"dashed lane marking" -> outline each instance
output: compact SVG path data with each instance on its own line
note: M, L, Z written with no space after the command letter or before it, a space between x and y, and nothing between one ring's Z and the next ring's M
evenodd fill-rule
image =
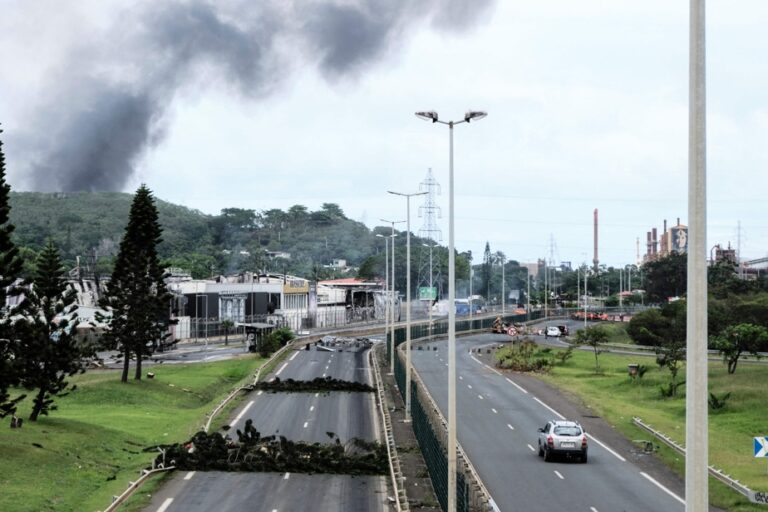
M310 407L310 411L311 413L314 409L314 405Z
M644 472L640 472L640 474L662 490L671 496L684 505L685 505L685 500L680 497L664 486L649 475Z
M463 380L463 377L461 376L458 377L460 378L458 379Z
M157 512L165 512L171 504L173 502L173 498L167 498L161 505L158 509Z
M530 450L535 452L536 451L535 449L532 445L528 444L527 445Z
M559 471L555 470L554 469L554 473L562 480L564 480L564 478L563 476Z
M259 393L258 391L257 396L261 395L263 394L263 390L259 390Z
M471 389L472 389L472 385L468 385L468 388Z
M194 476L195 472L196 471L190 471L184 476L184 480L189 480Z
M303 428L307 428L308 426L308 422L305 422L303 426Z
M492 408L493 413L498 414L498 411L494 408Z
M281 367L276 373L275 375L277 376L278 375L287 367L288 363L289 362L285 362Z
M254 401L250 401L243 409L238 415L235 419L229 426L234 427L246 413L249 409L254 403Z
M593 512L600 512L594 507L590 507L590 511Z
M296 351L293 356L290 357L289 361L293 361L297 356L299 352L297 351Z
M288 480L290 476L290 473L288 472L286 472L283 479L286 480Z
M485 398L481 395L478 395L478 397L481 401L482 400Z
M510 430L514 430L514 428L511 424L507 424L507 425Z

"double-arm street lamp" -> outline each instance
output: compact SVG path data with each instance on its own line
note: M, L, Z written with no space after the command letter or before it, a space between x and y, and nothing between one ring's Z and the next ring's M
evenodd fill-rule
M411 374L412 370L411 353L411 281L410 258L410 198L414 196L426 195L429 192L407 193L402 193L391 191L387 191L391 194L405 197L407 206L406 233L407 242L406 293L406 387L405 422L411 422Z
M391 269L391 279L392 285L388 292L387 296L389 305L389 313L387 317L385 333L388 332L390 337L390 372L394 375L395 340L394 328L395 318L394 308L396 295L395 266L395 238L396 236L394 226L405 221L394 221L383 219L379 220L391 224L391 236L390 234L392 248Z
M455 312L455 259L454 236L454 169L453 130L455 125L481 119L486 116L486 112L478 111L470 111L465 114L464 119L457 121L441 121L436 111L426 111L424 112L416 112L416 116L425 120L449 126L449 220L448 263L449 271L448 294L448 348L449 352L448 393L448 487L448 512L455 512L456 508L457 439L456 432L456 353Z

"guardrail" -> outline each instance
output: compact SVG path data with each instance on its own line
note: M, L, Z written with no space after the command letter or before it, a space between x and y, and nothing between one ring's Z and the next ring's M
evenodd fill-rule
M384 388L380 373L375 347L369 351L372 366L376 384L378 405L385 437L391 477L394 493L395 505L398 512L402 511L407 512L410 510L404 485L404 479L400 465L392 427L391 418L387 409L384 405L385 401Z
M159 468L151 470L142 470L142 474L137 481L129 483L129 487L119 496L113 497L112 503L106 508L104 512L114 512L122 504L148 479L155 474L168 471L175 470L174 466L166 468Z
M742 483L713 466L708 466L708 471L711 476L748 498L752 503L763 504L768 504L768 493L755 491L751 489ZM633 423L642 429L649 433L680 454L685 455L686 449L681 445L672 439L643 421L638 417L633 417Z

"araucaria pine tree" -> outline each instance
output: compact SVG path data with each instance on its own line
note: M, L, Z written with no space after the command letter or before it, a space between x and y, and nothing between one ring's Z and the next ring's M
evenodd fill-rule
M11 315L6 305L6 299L9 294L13 294L12 288L22 269L22 262L19 256L18 249L10 238L15 227L9 222L10 207L9 202L10 187L5 181L5 160L2 148L2 140L0 140L0 418L15 412L16 404L23 396L10 400L8 389L18 383L15 361L16 348L10 320Z
M21 316L14 324L19 340L18 361L21 385L27 389L36 391L29 420L35 422L40 414L46 415L57 408L53 398L65 396L74 388L65 378L85 371L85 358L87 354L77 344L74 336L77 322L77 293L67 285L67 280L57 248L50 240L36 260L36 267L32 279L24 283L24 297L18 309Z
M169 295L163 279L164 275L157 253L157 247L160 243L162 230L158 221L158 213L150 190L143 184L137 191L132 204L127 225L121 243L111 279L107 286L107 291L100 305L108 311L107 321L109 325L106 338L123 352L123 369L121 380L127 382L131 354L136 356L135 380L141 379L141 363L144 356L167 336Z

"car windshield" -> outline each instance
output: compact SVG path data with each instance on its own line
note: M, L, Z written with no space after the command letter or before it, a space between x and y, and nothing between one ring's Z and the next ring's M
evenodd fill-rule
M553 432L557 435L566 436L579 436L581 433L581 429L576 426L556 426Z

